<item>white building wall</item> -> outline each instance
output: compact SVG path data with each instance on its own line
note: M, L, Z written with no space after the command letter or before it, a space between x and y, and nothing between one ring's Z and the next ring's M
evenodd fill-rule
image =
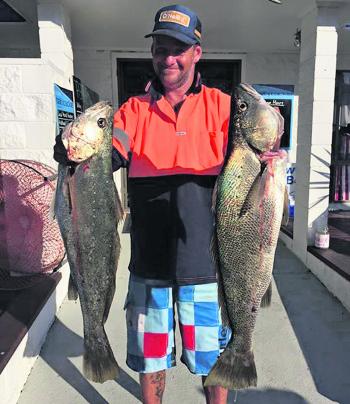
M0 58L0 157L7 159L30 159L42 162L53 167L57 166L52 157L54 140L56 133L56 106L54 92L54 83L72 90L73 58L69 37L70 29L69 21L62 6L52 1L41 1L38 6L38 10L40 31L40 42L42 46L41 58Z
M113 101L112 71L111 52L108 50L78 49L74 51L74 75L81 79L82 82L90 88L98 93L101 100Z
M299 52L294 53L275 53L247 54L246 63L246 80L248 83L259 84L273 84L296 85L298 80L299 58Z
M56 130L56 118L54 92L54 82L66 88L67 80L60 70L51 64L40 59L0 59L0 157L7 159L32 159L55 167L56 163L52 160L52 151Z

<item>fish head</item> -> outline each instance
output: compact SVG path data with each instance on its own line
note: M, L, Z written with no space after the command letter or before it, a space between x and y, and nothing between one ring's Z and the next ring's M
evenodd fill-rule
M282 116L276 109L269 105L259 93L250 85L241 83L235 90L233 94L233 119L235 127L239 131L250 147L261 153L272 150L279 147L280 140L283 133L284 120Z
M89 108L66 127L62 134L62 141L67 151L67 156L69 160L79 163L86 160L94 155L98 154L107 142L111 143L113 110L111 104L105 101L101 101Z

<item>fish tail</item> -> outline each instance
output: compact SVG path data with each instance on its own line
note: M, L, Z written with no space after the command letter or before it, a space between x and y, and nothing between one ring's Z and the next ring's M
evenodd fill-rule
M260 307L267 307L271 305L272 293L272 284L271 281L265 293L262 298Z
M99 383L102 383L108 380L113 380L119 377L120 371L119 367L109 343L103 328L102 329L102 335L92 338L91 337L92 345L85 341L85 350L83 360L83 374L88 380ZM98 340L98 347L96 344Z
M78 293L76 285L74 280L70 274L68 288L68 300L74 300L74 301L78 299Z
M257 385L257 375L253 352L243 353L245 354L238 353L229 348L226 348L219 358L207 377L204 384L205 387L219 385L230 390L237 389L241 389Z

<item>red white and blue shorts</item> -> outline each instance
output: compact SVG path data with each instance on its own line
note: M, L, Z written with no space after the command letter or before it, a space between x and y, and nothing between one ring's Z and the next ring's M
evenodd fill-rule
M229 328L222 326L218 303L217 288L217 283L171 287L157 287L149 285L143 279L130 275L128 295L125 303L127 330L127 365L133 370L140 373L149 373L167 369L176 365L175 344L175 337L174 304L176 307L182 339L182 351L181 360L193 374L207 375L231 337L231 332Z

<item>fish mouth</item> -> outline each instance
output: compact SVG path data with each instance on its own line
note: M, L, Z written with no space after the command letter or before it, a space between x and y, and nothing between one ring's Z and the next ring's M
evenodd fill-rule
M246 138L245 139L245 140L248 146L251 150L256 156L260 161L262 156L266 151L261 150L256 147ZM248 126L240 127L240 129L242 129L250 131L259 130L259 127L250 125L252 126Z
M249 147L256 156L258 159L259 160L261 161L262 157L263 156L265 152L262 151L258 149L250 143L248 141L247 143Z

